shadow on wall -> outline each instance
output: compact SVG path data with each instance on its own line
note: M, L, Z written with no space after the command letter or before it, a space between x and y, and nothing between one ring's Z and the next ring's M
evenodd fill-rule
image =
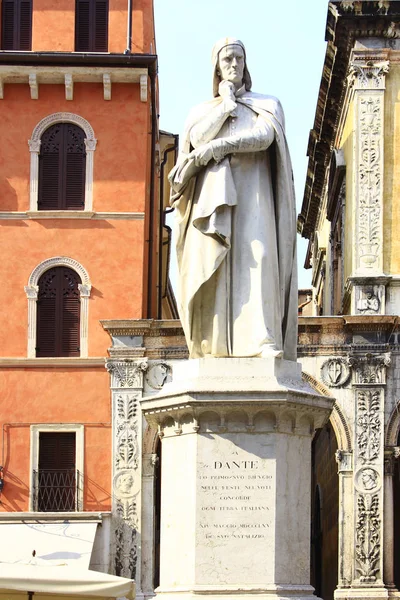
M14 188L6 178L5 178L0 181L0 211L18 211L18 201L17 194Z
M6 470L4 472L4 486L2 494L0 496L0 505L1 509L8 512L12 512L24 510L28 510L29 494L29 487L18 477L11 472Z

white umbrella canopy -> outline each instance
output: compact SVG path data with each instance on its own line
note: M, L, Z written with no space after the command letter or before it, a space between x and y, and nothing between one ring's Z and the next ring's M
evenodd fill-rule
M0 563L0 600L12 600L27 599L26 592L34 592L34 598L38 600L42 595L44 599L65 600L65 595L75 598L106 598L110 599L124 597L130 600L135 600L135 582L129 579L110 575L100 572L75 568L69 565L61 566L44 566L40 564L18 564Z

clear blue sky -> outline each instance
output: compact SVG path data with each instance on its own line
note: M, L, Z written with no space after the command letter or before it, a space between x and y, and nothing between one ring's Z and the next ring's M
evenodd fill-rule
M181 133L184 121L191 107L212 97L211 49L217 40L226 36L238 37L246 46L247 62L253 83L253 91L273 95L279 98L285 111L287 136L291 153L294 173L298 212L302 203L307 164L306 154L309 132L313 125L316 105L326 46L324 39L328 0L206 0L154 0L155 10L157 51L159 58L160 104L160 125L162 129L175 133ZM299 266L299 287L310 286L310 270L304 271L303 266L307 243L298 236ZM171 276L174 280L174 267Z

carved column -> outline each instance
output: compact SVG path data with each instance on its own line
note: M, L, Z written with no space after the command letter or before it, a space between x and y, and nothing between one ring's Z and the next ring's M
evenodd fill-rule
M154 561L155 537L155 469L158 459L157 454L143 454L143 468L142 491L143 504L142 515L142 564L143 568L142 579L142 587L143 593L146 597L154 592L154 577L155 563Z
M380 596L379 587L385 595L383 573L384 520L384 397L386 382L386 367L391 363L389 354L380 355L364 354L351 357L353 368L353 386L355 403L354 460L353 482L354 486L355 539L354 558L353 588L363 588L362 595L366 592L365 588L373 588L375 598Z
M146 359L128 359L110 358L107 362L106 366L111 375L113 456L112 463L112 504L114 539L112 545L112 571L117 575L135 579L137 587L137 596L141 596L140 584L141 578L140 568L141 564L141 493L142 485L141 481L142 463L141 453L142 439L142 421L139 401L142 395L143 385L143 374L147 367Z
M355 234L354 238L352 274L349 282L351 290L351 314L385 314L385 290L388 279L383 274L383 185L384 163L384 108L385 76L389 70L389 61L364 60L356 57L350 66L350 82L354 87L355 121L354 201L353 216Z
M393 491L393 477L395 460L400 456L400 448L389 447L385 449L384 476L384 581L387 588L395 589L394 580L394 545L393 541L394 533L394 514Z
M339 550L338 555L338 588L349 588L352 581L353 553L352 535L353 525L353 493L352 489L353 479L353 459L351 451L338 450L335 455L338 464L339 484L339 510L338 519L339 533L338 546Z

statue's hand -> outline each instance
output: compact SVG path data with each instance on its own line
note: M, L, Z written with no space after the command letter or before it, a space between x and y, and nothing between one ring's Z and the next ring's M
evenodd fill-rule
M224 100L228 100L228 99L232 101L236 104L235 93L235 87L233 83L229 81L225 80L222 80L219 85L219 94Z
M207 165L210 160L213 159L213 152L211 144L205 144L200 146L196 149L191 152L191 155L195 162L195 166L203 166Z

